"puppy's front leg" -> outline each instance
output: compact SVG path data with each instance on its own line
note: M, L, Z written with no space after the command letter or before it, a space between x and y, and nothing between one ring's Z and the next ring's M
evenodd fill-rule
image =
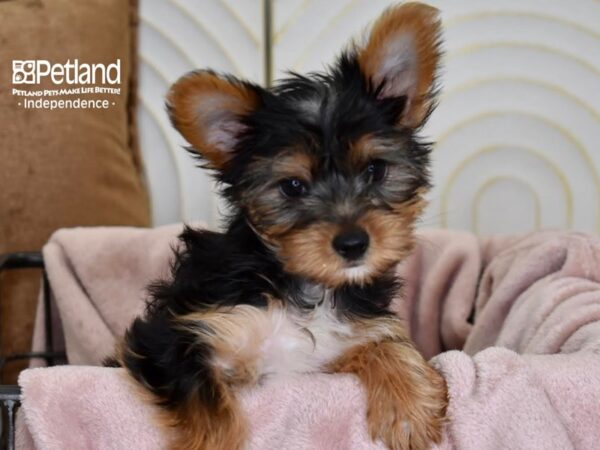
M355 373L365 386L367 394L367 420L370 434L373 439L380 438L391 450L417 450L428 449L432 443L440 441L447 401L447 395L445 382L441 375L432 368L428 364L406 336L396 321L392 320L392 324L380 338L352 348L337 360L332 367L334 372Z

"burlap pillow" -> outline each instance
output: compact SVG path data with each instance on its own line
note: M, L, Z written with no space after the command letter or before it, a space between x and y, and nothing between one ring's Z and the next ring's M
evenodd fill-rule
M148 226L150 220L147 194L143 182L141 162L136 140L134 118L136 4L127 0L0 0L0 253L28 250L39 250L52 232L58 228L84 225L119 225ZM14 94L12 89L29 90L72 88L80 85L54 84L48 76L37 85L14 84L13 60L22 61L46 60L53 63L110 64L120 59L120 84L109 85L120 90L119 95L89 94L54 96L45 99L107 99L110 103L109 109L43 109L25 106L25 98ZM0 334L2 355L30 349L31 333L37 297L39 271L2 274L0 281ZM4 370L3 382L11 382L22 365L13 363ZM85 87L104 86L98 81Z

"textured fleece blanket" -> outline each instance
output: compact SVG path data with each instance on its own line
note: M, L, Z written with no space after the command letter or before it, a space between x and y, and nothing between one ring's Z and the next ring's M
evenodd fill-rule
M450 399L447 425L440 449L598 449L600 438L600 240L593 236L575 233L544 232L526 236L478 239L467 233L443 231L423 231L414 254L398 268L406 282L403 297L395 302L396 311L404 318L418 346L447 379ZM132 317L143 310L144 286L148 280L167 274L170 246L181 227L175 226L152 230L120 229L76 229L57 232L44 250L56 308L55 323L62 325L55 338L65 346L71 364L94 365L111 352L115 337L121 334ZM152 422L153 408L141 403L121 369L69 366L23 371L20 380L25 398L18 419L17 445L21 449L160 449L166 442ZM383 449L381 443L371 442L366 433L364 395L359 383L350 375L308 375L270 382L241 394L251 430L249 449ZM36 332L36 348L43 348L43 334Z

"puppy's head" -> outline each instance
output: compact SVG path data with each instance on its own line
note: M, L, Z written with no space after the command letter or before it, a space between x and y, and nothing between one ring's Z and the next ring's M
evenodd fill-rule
M365 43L352 45L328 72L306 76L292 75L268 91L254 84L208 71L197 71L181 78L171 89L167 102L172 122L223 184L226 197L244 214L251 227L275 253L288 271L331 286L349 283L365 283L386 271L408 254L412 245L413 223L423 207L422 195L428 186L428 147L414 136L433 109L436 72L439 56L440 26L435 8L416 3L407 3L388 10L376 21Z

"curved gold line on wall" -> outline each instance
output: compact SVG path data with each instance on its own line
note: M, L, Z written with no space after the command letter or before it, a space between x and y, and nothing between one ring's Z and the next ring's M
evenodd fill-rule
M241 17L240 14L225 1L219 1L227 11L241 26L251 39L258 48L260 47L261 43L261 38L253 33L254 32ZM265 1L271 1L269 0L262 0L261 4Z
M446 29L454 27L483 18L498 17L522 17L539 19L545 21L551 21L591 36L600 40L600 33L595 30L591 29L580 24L563 18L552 15L529 11L512 11L508 10L500 11L494 10L496 11L481 11L474 13L467 14L450 19L444 22L444 26Z
M177 150L174 148L166 130L160 118L151 106L146 101L141 92L140 91L138 98L142 105L148 113L157 126L160 134L162 135L166 143L172 161L175 168L177 179L178 194L180 205L180 216L184 222L187 218L187 202L185 198L183 186L183 179L181 169L179 165L177 154ZM167 77L155 64L150 61L143 55L139 54L139 60L151 70L156 73L158 77L164 81L166 89L170 86L170 82Z
M497 77L479 78L458 85L457 87L449 91L442 92L441 97L441 101L468 91L469 89L488 84L493 84L499 82L519 82L541 87L554 92L571 100L587 112L600 124L600 111L593 108L593 106L586 103L578 97L561 87L557 85L536 79L518 76L501 76Z
M154 23L152 21L142 17L142 23L157 34L169 44L190 66L194 67L194 63L184 49L174 40L164 32Z
M600 69L586 60L577 56L555 48L539 44L515 41L496 41L498 42L473 44L447 53L446 56L447 60L453 59L458 57L468 55L483 50L498 48L509 48L531 49L560 56L568 60L571 60L593 72L596 76L600 78Z
M442 100L450 98L455 95L459 95L475 87L487 84L491 84L508 81L526 83L542 87L556 93L558 95L566 97L585 111L597 122L600 128L600 113L590 105L581 100L580 98L572 94L561 87L544 81L522 77L501 76L492 78L482 78L464 83L449 91L442 95ZM595 171L595 166L591 159L591 157L583 145L581 145L580 149L583 149L585 161L593 172ZM600 192L600 175L594 178ZM560 175L564 177L563 184L568 186L566 177L561 170ZM448 130L446 130L443 136L440 137L439 142L443 140ZM600 216L598 219L598 228L600 231ZM569 216L569 224L572 225L572 218ZM443 220L447 219L443 213L442 215Z
M534 213L535 229L539 231L541 224L541 204L539 196L531 184L521 178L515 176L501 175L497 175L487 180L477 189L471 211L471 228L474 233L478 234L480 233L479 206L481 202L481 198L487 189L499 182L507 180L524 185L532 194L534 201ZM569 227L573 224L569 223Z
M321 39L322 35L338 22L342 18L357 4L359 0L351 0L328 22L325 25L316 35L313 39L312 38L302 52L300 56L293 64L294 70L299 70L308 55Z
M191 20L198 28L202 30L219 49L231 65L234 70L238 74L243 74L241 67L237 63L235 57L229 53L228 49L216 38L214 34L203 25L186 7L181 4L176 0L165 0L169 3L175 7L184 16ZM191 65L195 68L195 64Z
M516 149L531 154L535 157L543 161L550 167L561 183L563 191L565 195L566 202L567 222L570 227L573 223L573 200L574 196L569 184L568 178L557 165L542 153L528 147L518 145L506 144L506 147L502 145L490 145L477 150L466 158L460 161L450 174L441 190L440 213L441 224L446 228L448 227L447 214L450 191L456 180L464 169L468 165L484 154L492 153L505 148L509 148Z
M147 103L143 97L138 96L139 102L155 124L158 131L163 137L176 173L176 183L179 201L179 215L183 220L186 216L186 211L185 204L186 204L182 182L182 174L175 154L175 150L172 146L172 144L159 118L153 110Z
M475 115L461 121L445 130L440 134L436 140L436 145L433 151L440 151L440 144L444 142L452 134L458 130L467 126L474 122L487 118L496 116L519 115L531 118L543 123L551 128L555 129L566 137L578 150L580 154L590 168L593 174L595 182L600 192L600 176L597 171L593 160L583 145L569 130L547 118L541 115L524 111L503 109L486 112Z
M273 35L273 44L277 44L281 38L281 36L287 32L289 27L299 18L306 9L311 2L311 0L303 0L297 8L293 11L285 22L277 29ZM274 6L278 3L274 2ZM268 0L262 0L265 1L270 1Z
M165 87L166 85L165 93L167 92L168 88L171 84L171 82L168 77L158 66L148 59L145 55L141 54L138 55L138 56L141 62L142 62L152 69L152 71L156 73L160 79L164 81Z

